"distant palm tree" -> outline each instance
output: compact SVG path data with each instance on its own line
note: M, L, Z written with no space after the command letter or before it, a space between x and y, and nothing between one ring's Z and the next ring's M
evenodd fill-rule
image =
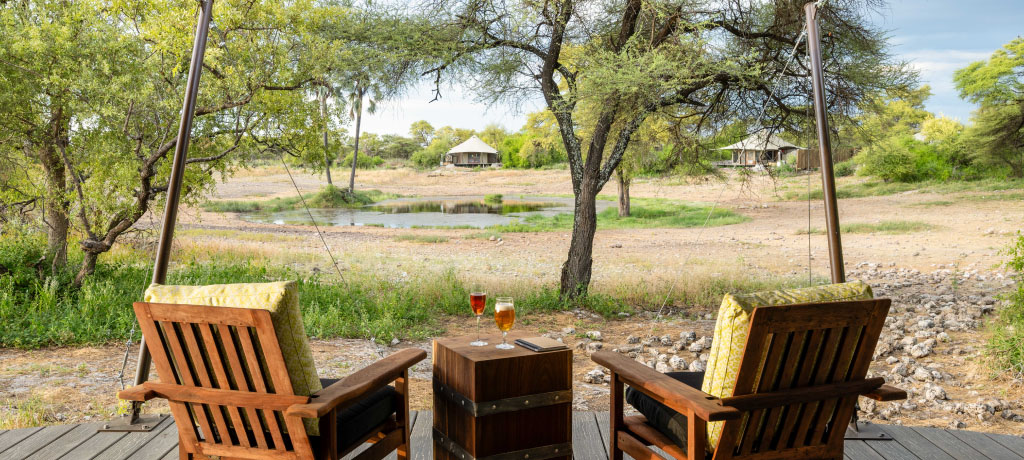
M348 102L350 109L350 116L354 117L356 121L354 148L349 188L349 194L354 193L354 183L358 158L361 122L361 117L364 109L363 102L365 97L367 104L365 111L370 114L376 113L376 101L379 97L379 90L373 87L369 87L365 81L361 80L354 80L347 95Z

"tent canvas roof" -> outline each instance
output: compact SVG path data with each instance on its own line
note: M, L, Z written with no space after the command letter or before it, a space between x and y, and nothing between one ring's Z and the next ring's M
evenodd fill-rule
M470 138L462 143L452 148L448 153L498 153L498 151L474 135Z
M803 149L803 147L799 147L780 138L774 134L768 137L768 131L762 130L737 143L717 149L720 150L752 150L756 151L769 150L796 149Z

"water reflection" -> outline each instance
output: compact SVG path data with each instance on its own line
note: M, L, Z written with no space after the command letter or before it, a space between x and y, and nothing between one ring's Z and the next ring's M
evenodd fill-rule
M362 209L377 211L388 214L419 213L468 214L496 214L503 215L517 213L538 211L547 208L560 206L556 203L522 202L508 202L497 204L487 203L483 201L464 201L460 202L440 201L418 201L371 205Z
M308 213L303 209L274 212L260 212L244 213L239 216L246 221L282 225L310 225L314 221L319 225L344 226L379 226L391 228L433 227L457 227L480 228L513 223L534 215L551 216L562 213L573 213L573 199L557 197L524 197L508 198L502 203L485 203L483 197L445 196L428 197L390 200L359 208L313 209ZM611 202L598 201L598 212ZM311 222L309 214L314 217Z

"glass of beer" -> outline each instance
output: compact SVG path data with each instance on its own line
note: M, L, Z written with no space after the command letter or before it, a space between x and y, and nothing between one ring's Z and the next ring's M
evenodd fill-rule
M473 312L476 316L477 322L477 339L469 344L472 346L485 346L489 344L481 340L480 335L480 319L484 312L486 304L486 293L481 291L470 292L470 304Z
M496 299L494 320L497 326L502 332L502 343L496 346L496 348L505 350L514 349L513 345L508 344L506 339L507 333L512 327L515 321L515 311L512 297L498 297Z

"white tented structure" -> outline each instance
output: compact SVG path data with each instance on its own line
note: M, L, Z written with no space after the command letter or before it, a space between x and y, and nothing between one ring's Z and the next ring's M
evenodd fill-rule
M732 151L732 158L731 165L736 166L755 166L759 164L773 164L780 167L791 152L804 149L788 142L773 134L769 135L768 131L762 130L739 142L719 149Z
M454 147L446 153L443 163L445 165L463 166L467 167L482 166L493 166L501 164L501 159L498 151L474 135L467 140Z

